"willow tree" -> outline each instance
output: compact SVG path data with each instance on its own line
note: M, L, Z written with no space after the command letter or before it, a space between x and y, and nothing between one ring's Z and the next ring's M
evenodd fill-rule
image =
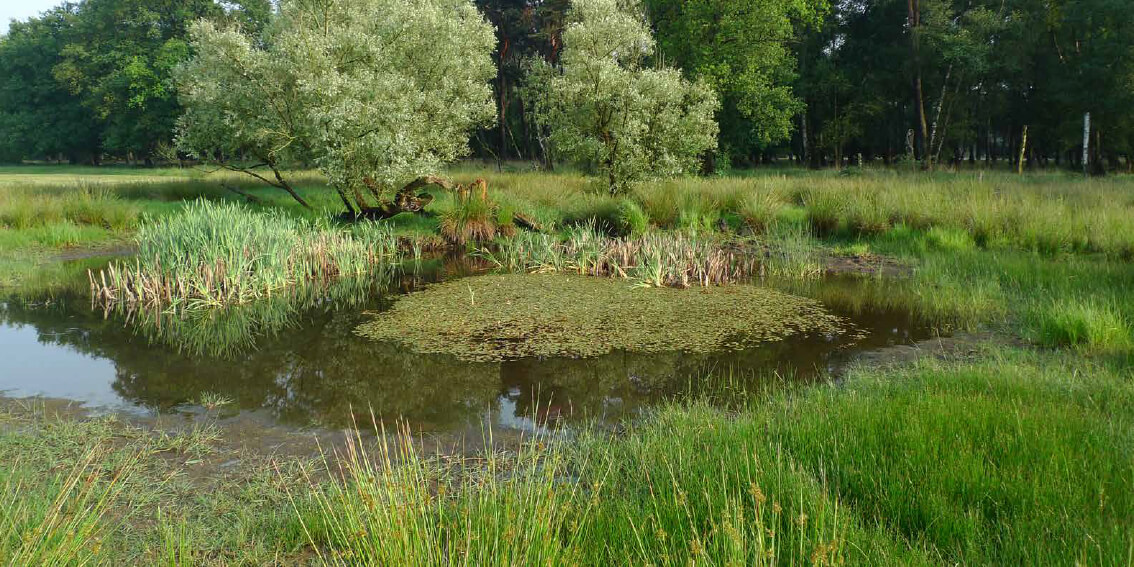
M261 36L253 37L239 28L200 21L189 30L195 55L178 73L180 98L186 110L179 123L177 147L199 159L248 174L285 191L307 206L284 176L284 167L310 163L323 172L350 214L381 218L423 207L429 195L415 195L420 187L443 180L436 176L442 166L466 154L470 130L493 123L495 112L489 81L497 75L491 57L495 42L494 31L469 0L283 0Z
M715 94L705 83L685 81L678 70L651 65L655 45L638 0L574 0L562 36L563 48L559 68L537 62L533 73L536 120L550 132L549 139L555 151L604 176L612 194L626 190L633 182L644 179L672 176L697 170L703 153L715 147L718 128L714 115L719 105Z

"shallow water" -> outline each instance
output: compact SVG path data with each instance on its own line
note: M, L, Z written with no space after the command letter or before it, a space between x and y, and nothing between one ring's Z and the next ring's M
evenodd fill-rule
M10 299L0 305L0 392L9 397L39 396L75 400L93 409L153 414L179 411L209 392L233 400L232 410L256 411L287 425L338 427L372 410L383 421L404 420L416 431L455 432L481 428L528 430L556 423L594 419L612 423L665 400L706 393L725 402L731 392L756 389L780 379L811 381L828 375L859 352L931 338L931 330L905 313L861 308L845 314L857 330L854 337L799 337L742 351L707 355L615 353L592 359L527 359L498 363L467 363L448 356L422 355L357 336L353 330L368 317L365 312L385 309L401 294L435 281L466 276L483 269L465 257L433 260L408 273L389 274L366 282L345 282L331 290L275 298L257 305L190 317L157 313L106 313L90 306L83 270L72 270L82 282L45 300ZM825 287L850 286L844 293L854 293L855 280L839 279L819 284Z

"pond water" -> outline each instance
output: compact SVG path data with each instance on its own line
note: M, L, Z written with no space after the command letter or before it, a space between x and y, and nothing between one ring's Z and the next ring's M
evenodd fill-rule
M11 397L38 396L74 400L94 409L152 414L181 411L208 392L233 400L229 411L254 411L286 425L338 427L371 410L384 421L404 420L417 431L452 432L489 428L524 430L577 420L617 421L667 399L708 392L723 400L729 391L750 390L781 379L817 380L843 365L858 352L931 338L931 330L904 312L864 309L845 314L857 331L840 337L804 336L736 352L696 355L677 352L645 355L621 352L590 359L526 359L496 363L468 363L448 356L415 354L402 348L357 336L353 330L373 312L387 308L399 295L436 281L467 276L484 270L473 261L460 257L434 259L409 270L376 276L368 281L351 281L317 293L298 292L252 305L201 314L105 312L90 305L85 269L70 270L77 284L42 299L10 298L0 303L0 394ZM846 286L853 295L855 279L826 280L820 286Z

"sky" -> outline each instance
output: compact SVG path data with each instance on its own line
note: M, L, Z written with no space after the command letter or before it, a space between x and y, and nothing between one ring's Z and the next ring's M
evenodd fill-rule
M0 34L6 34L9 27L9 23L11 19L26 20L62 3L63 0L0 0Z

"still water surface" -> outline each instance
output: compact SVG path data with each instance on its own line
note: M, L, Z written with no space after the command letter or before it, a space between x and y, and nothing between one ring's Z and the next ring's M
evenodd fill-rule
M432 282L475 274L483 268L463 257L431 260L408 273L385 274L364 282L349 282L330 292L305 293L204 316L152 313L108 313L92 308L82 282L46 300L9 299L0 303L0 392L9 397L39 396L76 400L93 409L146 413L174 411L210 392L231 399L235 409L266 413L283 425L339 427L370 408L383 420L401 419L423 431L450 432L485 426L522 430L548 424L594 419L612 422L638 413L651 405L702 390L756 389L776 375L794 380L816 380L863 351L930 338L931 330L903 312L866 309L846 315L857 330L856 337L798 337L738 352L695 355L677 352L645 355L621 352L590 359L527 359L497 363L470 363L439 355L421 355L354 335L354 329L372 312L387 308L401 295ZM854 285L853 281L833 280L824 285ZM85 272L75 269L75 277L86 281Z

